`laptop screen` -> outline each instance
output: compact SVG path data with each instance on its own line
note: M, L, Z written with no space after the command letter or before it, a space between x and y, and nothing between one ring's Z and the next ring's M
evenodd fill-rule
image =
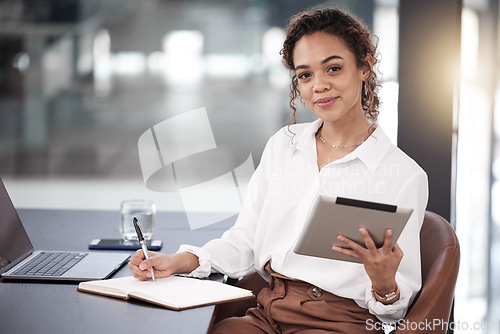
M9 264L16 262L27 254L33 251L33 247L20 220L1 179L0 180L0 272L3 272Z

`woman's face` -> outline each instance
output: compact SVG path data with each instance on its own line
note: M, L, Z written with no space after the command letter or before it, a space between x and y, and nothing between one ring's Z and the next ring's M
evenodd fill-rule
M342 39L334 35L322 32L317 32L310 35L305 35L297 41L293 53L293 59L295 66L295 70L298 81L298 88L306 106L325 122L332 122L354 120L364 116L361 102L362 82L369 75L366 69L358 68L354 54L349 50Z

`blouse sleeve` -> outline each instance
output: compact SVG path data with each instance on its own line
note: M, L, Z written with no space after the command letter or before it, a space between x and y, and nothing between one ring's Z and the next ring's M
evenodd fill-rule
M188 251L198 256L200 265L199 267L189 274L189 276L198 277L206 277L212 272L219 272L234 278L242 277L255 271L254 264L254 239L260 211L265 195L268 183L267 180L271 168L272 154L271 149L273 136L267 144L262 155L260 163L253 175L250 181L246 196L244 202L237 219L235 225L225 232L221 238L212 240L207 243L202 247L196 247L182 244L178 252L184 251Z
M400 299L393 303L386 306L376 300L371 291L371 282L366 286L365 297L365 301L371 313L375 315L383 322L389 323L394 322L404 317L409 306L421 287L420 235L420 231L423 221L428 198L428 186L427 175L421 170L408 179L401 189L396 199L396 203L398 206L415 209L412 214L397 242L404 254L396 275L396 281L400 290Z

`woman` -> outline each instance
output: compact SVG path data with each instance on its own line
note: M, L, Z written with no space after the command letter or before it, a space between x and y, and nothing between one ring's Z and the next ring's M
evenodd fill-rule
M201 248L183 245L177 254L169 255L156 254L146 261L140 251L131 259L130 268L138 279L150 279L149 268L154 267L156 277L162 277L177 273L188 273L196 277L208 276L211 271L219 271L233 277L242 277L257 270L271 284L257 296L258 307L250 310L245 317L225 319L214 326L213 333L267 333L316 332L355 333L380 332L381 326L375 322L395 322L403 317L410 303L421 286L419 235L428 196L427 175L417 164L392 144L376 122L378 112L377 79L374 69L377 59L369 31L358 19L337 9L323 9L300 14L292 19L282 51L284 63L292 73L291 106L295 117L294 101L298 97L319 119L311 123L290 125L277 132L268 142L259 165L251 181L244 205L234 226L219 239L211 241ZM293 253L294 244L299 236L311 205L319 194L386 203L415 209L396 245L392 248L392 234L388 229L383 246L377 250L367 230L359 229L366 243L363 247L342 236L337 237L352 249L335 247L331 250L360 259L362 264L303 256Z

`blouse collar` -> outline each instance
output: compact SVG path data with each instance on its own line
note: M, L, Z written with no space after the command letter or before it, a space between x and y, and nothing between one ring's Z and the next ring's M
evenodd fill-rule
M354 151L339 159L333 162L333 164L341 164L356 159L362 161L371 172L375 171L382 161L392 145L392 143L381 127L377 125L373 133L358 147ZM308 155L312 154L316 160L316 143L315 136L322 123L321 118L305 125L302 129L294 126L290 127L287 132L293 137L290 140L290 149L293 151L297 150L302 151Z

